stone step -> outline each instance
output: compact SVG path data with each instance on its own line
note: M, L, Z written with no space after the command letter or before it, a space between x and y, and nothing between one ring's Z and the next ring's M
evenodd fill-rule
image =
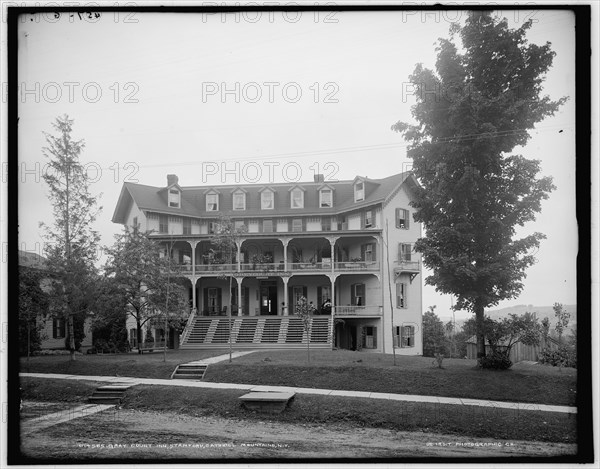
M120 404L122 398L118 397L108 397L92 396L87 400L91 403L100 404Z

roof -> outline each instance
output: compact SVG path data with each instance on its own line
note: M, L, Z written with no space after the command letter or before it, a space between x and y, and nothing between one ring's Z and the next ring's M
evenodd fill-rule
M24 267L42 269L47 269L47 260L42 256L37 253L19 250L18 253L18 262L20 267Z
M384 203L398 191L401 185L410 180L410 184L417 185L416 179L409 171L380 179L359 178L365 183L365 199L360 202L354 202L354 184L358 177L353 180L337 181L300 182L265 184L210 185L202 186L178 186L181 190L181 208L168 207L165 187L157 187L127 182L123 185L112 220L116 223L124 223L132 203L136 204L140 209L181 216L214 218L216 213L206 211L206 194L213 190L219 193L219 213L238 218L266 217L270 214L274 217L335 215L339 213L348 212L370 206L377 203ZM297 187L304 189L304 209L290 209L290 190ZM274 209L270 211L260 209L260 194L266 187L274 191ZM333 208L319 208L319 190L325 187L333 189ZM246 194L246 210L233 210L233 192L241 188Z

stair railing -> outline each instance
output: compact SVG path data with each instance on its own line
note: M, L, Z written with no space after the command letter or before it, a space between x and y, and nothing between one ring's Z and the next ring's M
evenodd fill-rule
M190 316L189 316L185 327L184 330L181 335L180 340L180 344L184 344L187 340L190 334L193 327L196 311L195 307L191 311Z

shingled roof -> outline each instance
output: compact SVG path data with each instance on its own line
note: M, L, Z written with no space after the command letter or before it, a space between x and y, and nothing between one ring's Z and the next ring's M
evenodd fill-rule
M202 218L215 218L215 212L206 212L205 194L215 189L220 195L219 213L237 218L246 218L272 216L279 217L309 215L333 215L354 210L383 202L393 196L404 182L409 178L416 185L416 181L409 171L380 179L361 178L365 184L365 199L360 202L354 202L354 184L357 179L341 181L326 181L262 184L217 185L195 186L178 186L181 190L181 208L168 207L166 187L157 187L126 182L123 186L112 220L116 223L123 223L133 201L142 210L175 215ZM304 188L304 209L290 209L290 190L295 187ZM333 208L319 208L319 191L324 185L333 189ZM274 192L275 208L269 211L260 209L260 192L268 188ZM232 193L241 188L246 192L246 210L233 210Z

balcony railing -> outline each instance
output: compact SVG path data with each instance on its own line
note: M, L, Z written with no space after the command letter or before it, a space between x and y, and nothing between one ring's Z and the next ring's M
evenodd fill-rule
M318 262L314 263L308 262L297 262L295 263L289 263L290 270L326 270L331 271L331 263L326 263Z
M335 271L362 271L369 270L367 271L375 270L379 270L379 261L349 261L345 262L335 262Z
M237 271L237 264L200 264L196 266L196 272L226 272Z
M333 309L335 316L357 316L364 315L375 316L379 316L383 314L383 307L375 305L368 305L364 306L334 306Z
M284 266L283 262L279 263L241 263L241 271L274 271L278 270L282 271L284 270Z
M402 261L397 261L396 265L394 269L395 271L400 272L409 272L418 273L419 271L419 261L412 261L400 260Z

